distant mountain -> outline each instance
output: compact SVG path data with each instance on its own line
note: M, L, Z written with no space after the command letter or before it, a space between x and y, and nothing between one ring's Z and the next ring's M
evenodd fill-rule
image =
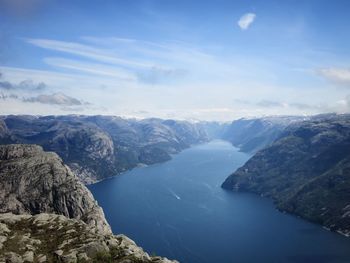
M344 234L350 236L350 115L320 115L312 118L308 121L298 122L290 125L282 132L277 140L269 146L258 152L244 165L227 178L222 187L232 190L254 192L274 199L279 209L290 212Z
M207 133L207 135L209 139L222 139L224 134L226 133L226 131L230 125L231 123L226 122L206 121L200 121L202 122L198 122L197 125L198 126Z
M46 150L56 152L80 178L83 182L88 184L112 176L141 164L147 165L165 161L170 159L172 154L176 153L192 145L207 141L208 137L206 131L197 124L181 121L154 119L136 120L110 116L80 116L71 115L67 116L46 116L42 117L32 116L1 116L0 121L0 144L17 143L36 144L40 145Z
M153 262L164 263L177 262L158 257L152 257L147 254L130 239L122 235L113 235L101 209L91 193L70 170L54 152L43 152L42 146L34 145L11 144L0 146L0 262L132 262L149 263Z
M244 118L233 121L224 131L222 135L222 138L230 142L244 152L254 153L261 149L270 144L279 137L282 132L286 127L292 123L302 121L307 119L306 117L296 116L269 116L271 117L253 118Z

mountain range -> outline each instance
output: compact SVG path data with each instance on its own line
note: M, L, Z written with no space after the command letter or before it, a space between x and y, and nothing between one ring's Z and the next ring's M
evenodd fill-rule
M140 165L148 165L169 160L171 155L198 143L208 141L208 136L204 128L197 124L184 121L164 120L155 118L142 120L128 119L112 116L80 116L71 115L67 116L0 116L0 144L20 143L41 145L45 150L56 152L80 179L86 184L90 184L130 169Z
M221 186L227 190L252 192L273 199L278 209L288 212L322 225L331 230L350 237L350 114L325 114L313 116L275 116L259 118L247 118L236 120L231 123L205 122L192 122L152 118L142 120L128 119L112 116L82 116L78 115L60 116L0 116L0 197L0 261L11 262L41 262L57 260L61 262L129 262L171 262L164 258L150 256L124 235L113 236L102 210L84 184L90 184L141 165L148 165L169 160L171 156L195 144L218 138L226 140L252 156L244 165L229 175Z

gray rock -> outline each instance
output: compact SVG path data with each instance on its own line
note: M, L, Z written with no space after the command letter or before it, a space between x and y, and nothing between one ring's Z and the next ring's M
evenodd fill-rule
M23 261L26 262L33 262L34 260L34 255L33 251L28 251L24 253L23 257Z
M80 181L62 161L57 154L50 152L44 152L40 146L32 145L2 145L0 148L0 212L3 213L11 212L17 214L36 214L46 212L60 214L70 218L80 219L89 225L99 232L111 233L111 229L105 219L102 209L98 206L91 193ZM42 214L36 220L48 220Z
M47 257L45 255L39 254L37 257L37 262L40 263L47 262Z
M16 253L12 252L9 252L5 253L3 258L0 257L0 260L4 260L7 263L22 263L24 262L21 256Z
M7 227L3 229L9 229L8 237L11 242L5 242L4 247L0 249L0 262L17 262L78 262L78 260L86 260L83 262L129 262L143 262L147 263L154 262L164 263L177 262L158 257L151 257L133 242L133 241L122 235L116 236L110 233L105 233L97 232L83 221L74 219L69 219L61 215L49 214L41 214L32 216L8 214L0 214L0 223ZM14 241L19 236L26 236L19 245ZM27 251L22 248L35 243L32 250ZM41 244L36 244L34 240L41 240ZM74 242L64 242L67 240L74 240Z
M152 262L152 258L131 240L124 236L114 236L105 218L102 210L97 204L90 192L70 170L54 152L44 152L40 146L32 145L2 145L0 149L0 212L4 213L0 215L0 262L11 262L15 263L28 262L78 262L78 260L86 262L119 262L127 259L133 262ZM164 258L158 262L170 262Z

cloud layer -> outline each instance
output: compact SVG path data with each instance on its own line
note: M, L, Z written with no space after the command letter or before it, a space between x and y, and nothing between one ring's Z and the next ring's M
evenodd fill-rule
M1 106L3 114L21 112L37 114L38 112L59 114L79 111L82 114L101 114L120 115L126 117L151 117L212 120L231 120L238 117L283 114L315 114L329 111L344 112L349 110L347 94L342 91L330 92L334 87L309 86L295 87L287 74L279 76L278 67L271 60L260 59L254 54L232 54L217 52L217 47L207 46L198 47L185 42L171 41L149 41L112 37L81 37L70 41L47 39L24 39L24 43L34 49L41 48L44 55L39 61L47 67L43 69L32 69L16 67L0 67L4 75L0 84L0 89L12 94L4 94ZM338 84L349 82L348 70L334 68L318 67L317 74ZM255 14L247 14L242 17L240 24L242 30L248 29L255 18ZM292 71L305 77L315 78L314 68L302 71ZM275 81L282 76L284 81ZM83 101L93 102L88 104Z

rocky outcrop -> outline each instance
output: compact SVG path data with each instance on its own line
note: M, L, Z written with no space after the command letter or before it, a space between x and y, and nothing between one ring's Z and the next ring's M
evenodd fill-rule
M44 152L41 146L33 145L24 145L12 144L0 146L0 212L3 213L11 212L15 214L36 214L45 212L58 214L73 218L80 219L97 231L103 233L110 233L111 231L109 226L105 219L102 209L98 206L91 193L79 180L54 152Z
M45 150L56 152L81 180L86 184L90 184L133 168L141 164L152 164L169 160L172 154L177 153L191 145L207 141L208 137L204 129L199 124L180 121L153 119L138 120L130 119L125 119L113 116L80 116L70 115L68 116L46 116L42 117L32 116L1 116L0 121L0 144L15 143L37 144L42 146Z
M131 240L123 235L114 235L106 233L96 233L90 226L79 220L71 219L61 215L49 214L44 213L37 215L16 215L9 213L4 214L0 214L0 262L10 262L14 263L29 262L93 262L100 263L115 262L122 263L137 262L152 263L166 263L177 262L158 257L151 257L139 247Z
M0 144L6 143L10 143L11 142L10 133L7 127L5 122L4 121L0 119Z
M296 123L288 127L281 133L280 138L268 147L258 152L244 165L227 178L222 186L227 189L233 190L254 192L274 199L279 209L295 214L349 236L350 232L350 125L350 115L324 115L314 117L308 121Z
M160 257L151 257L146 253L131 240L122 235L113 235L101 209L89 191L62 161L56 153L50 152L44 152L41 146L33 145L10 144L0 146L0 214L0 255L0 262L16 263L21 262L94 262L98 263L111 262L156 262L163 263L174 262Z

